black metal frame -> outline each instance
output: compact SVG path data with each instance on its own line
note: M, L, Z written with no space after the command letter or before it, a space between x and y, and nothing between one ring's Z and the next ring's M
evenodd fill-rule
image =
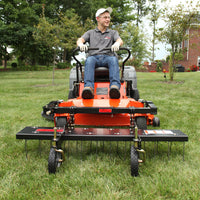
M76 128L72 129L58 129L57 132L57 139L60 140L72 140L93 141L133 141L136 135L132 134L130 129L126 129L127 130L127 134L120 134L124 129L112 129L112 134L106 135L96 134L92 134L90 130L91 129L86 130L86 128ZM16 139L35 140L52 140L54 136L54 128L50 127L26 127L16 134ZM138 133L138 138L142 141L166 141L171 142L173 141L184 142L188 141L188 136L179 130L169 130L174 133L172 134L162 134L146 135L143 130L139 135ZM103 129L101 128L92 128L93 132L94 130L98 132L98 130ZM44 131L36 131L38 130L46 130Z
M154 102L149 101L148 102L144 102L146 103L145 107L132 107L124 108L106 107L58 107L52 108L52 112L55 113L61 114L64 113L75 114L80 113L97 114L102 114L100 113L107 114L114 114L127 113L132 114L136 113L145 114L149 113L152 114L157 114L157 107L152 103ZM101 110L105 110L105 112L101 112Z

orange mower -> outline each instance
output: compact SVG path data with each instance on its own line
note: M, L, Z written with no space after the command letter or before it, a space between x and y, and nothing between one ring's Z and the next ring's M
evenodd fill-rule
M52 101L43 107L42 116L50 120L54 120L54 127L26 127L16 134L17 139L33 140L52 140L53 142L50 150L48 162L48 169L49 173L56 173L56 169L65 160L64 152L61 147L61 143L65 140L98 141L132 141L133 143L130 150L130 160L131 176L139 176L139 163L145 162L145 150L141 148L141 141L179 141L183 142L188 141L188 136L183 133L179 130L148 130L146 126L160 126L159 118L154 116L157 112L157 108L153 103L153 102L140 99L137 87L137 81L135 68L132 66L125 66L125 63L129 58L131 54L128 48L120 48L120 50L126 51L127 55L120 68L121 74L121 78L120 99L113 99L109 98L109 70L105 67L100 67L96 68L95 72L94 95L94 99L83 99L81 96L84 86L84 69L80 61L77 59L76 54L79 50L77 47L73 52L73 57L76 62L76 67L72 68L70 74L70 79L68 99L67 101L62 100Z

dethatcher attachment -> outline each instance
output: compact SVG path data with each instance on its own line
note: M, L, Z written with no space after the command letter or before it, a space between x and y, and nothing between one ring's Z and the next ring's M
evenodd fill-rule
M81 96L84 86L83 79L83 67L74 54L80 49L75 49L73 56L77 62L76 67L71 70L70 77L70 85L68 99L67 101L60 100L58 101L52 101L43 108L42 116L50 120L54 120L54 127L27 127L16 134L16 139L35 140L52 140L52 146L50 150L48 162L48 169L49 173L55 173L57 169L65 159L64 152L61 147L62 141L79 141L132 141L133 143L130 150L131 176L139 176L139 163L145 162L146 156L145 150L141 146L141 142L154 141L166 141L170 142L175 141L183 142L188 141L188 136L183 133L179 130L148 130L146 126L159 126L160 122L158 118L154 116L157 112L157 107L150 101L146 101L139 98L139 93L137 89L137 83L135 69L131 66L124 66L130 55L130 51L124 47L120 49L128 52L128 56L122 64L121 71L121 84L120 93L121 95L119 99L109 99L109 73L107 68L97 68L95 75L94 99L82 99Z

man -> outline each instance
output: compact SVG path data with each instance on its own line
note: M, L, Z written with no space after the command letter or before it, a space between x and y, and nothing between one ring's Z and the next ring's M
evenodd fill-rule
M88 31L84 34L77 40L77 46L79 46L81 51L87 52L88 48L85 43L88 42L91 48L99 48L99 50L90 50L89 55L86 60L85 64L84 79L84 88L82 94L82 99L92 99L94 96L94 79L95 67L101 66L105 66L109 68L110 89L109 94L111 99L116 99L120 98L120 90L119 92L120 87L119 66L117 56L115 52L119 50L119 48L123 43L123 42L119 35L117 31L108 29L110 22L110 15L113 9L109 7L108 9L102 8L96 11L96 19L98 24L96 29ZM105 48L111 48L111 50L102 50Z

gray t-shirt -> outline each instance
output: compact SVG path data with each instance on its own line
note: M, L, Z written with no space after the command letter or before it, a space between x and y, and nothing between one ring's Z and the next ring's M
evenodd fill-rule
M85 41L86 42L88 42L90 47L93 48L99 48L99 50L90 50L89 52L89 56L94 55L99 55L103 54L113 56L117 54L115 54L109 50L101 50L105 48L110 48L116 41L119 37L120 39L119 33L115 30L107 29L103 34L97 27L96 29L90 30L85 33L81 36Z

